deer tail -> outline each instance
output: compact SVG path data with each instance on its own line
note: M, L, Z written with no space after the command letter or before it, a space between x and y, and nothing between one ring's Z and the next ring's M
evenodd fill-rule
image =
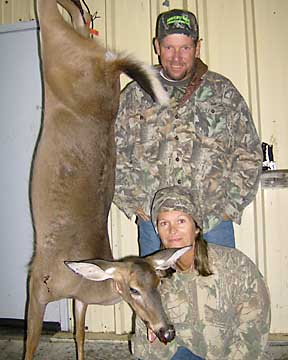
M123 55L115 55L111 53L106 53L106 60L113 60L114 64L118 70L124 73L134 80L156 101L161 105L168 105L169 101L169 97L167 93L164 89L158 77L157 71L153 67L135 59L131 56Z

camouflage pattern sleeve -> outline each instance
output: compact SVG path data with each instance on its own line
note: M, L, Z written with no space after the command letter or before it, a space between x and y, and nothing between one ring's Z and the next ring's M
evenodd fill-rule
M250 112L246 103L241 95L228 79L226 83L226 88L223 95L223 102L230 106L231 110L228 119L228 126L231 130L232 149L233 157L231 163L226 191L227 201L225 210L227 215L240 225L242 212L247 205L254 199L258 189L262 167L262 152L261 143L258 135Z
M229 347L229 359L240 360L264 359L270 326L270 299L268 291L262 276L259 272L255 272L255 265L251 262L249 260L243 269L246 272L245 287L243 292L241 288L241 284L239 284L239 293L236 311L238 320L236 325L237 327L234 335Z
M135 213L137 207L136 196L130 198L128 203L127 199L127 193L129 193L129 184L137 184L137 179L134 179L135 172L134 165L131 160L134 149L134 139L131 135L131 129L137 121L136 117L140 117L141 101L144 96L144 93L135 82L132 82L127 85L121 93L120 100L120 104L115 125L115 133L117 153L116 174L116 179L115 192L113 201L118 208L125 213L128 218L131 218Z

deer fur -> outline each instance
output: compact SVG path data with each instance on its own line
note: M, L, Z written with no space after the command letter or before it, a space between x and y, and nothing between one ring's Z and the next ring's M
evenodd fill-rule
M85 21L89 16L79 10L79 0L37 0L37 9L40 27L41 60L43 80L44 106L42 125L33 160L31 172L31 210L34 229L35 246L28 277L27 322L27 332L25 360L31 360L39 342L46 305L50 302L64 298L75 298L75 315L77 354L79 360L84 360L83 348L85 315L88 304L114 304L125 298L164 342L171 337L171 326L167 322L160 300L156 301L157 307L153 310L143 303L137 310L137 301L132 300L129 288L133 288L139 279L151 277L144 290L149 294L149 287L156 288L159 282L155 272L157 259L128 260L120 263L113 262L107 228L107 221L114 190L114 177L116 157L114 134L114 124L119 102L120 87L119 78L122 71L138 81L161 104L167 104L167 97L152 69L130 57L110 53L97 41L91 39ZM104 273L110 265L110 278L94 281L86 278L72 265L84 259L106 259L97 267ZM73 27L64 20L57 8L57 3L65 7L72 17ZM173 252L167 252L162 267L174 257ZM170 334L165 337L166 329ZM136 274L131 278L132 271Z

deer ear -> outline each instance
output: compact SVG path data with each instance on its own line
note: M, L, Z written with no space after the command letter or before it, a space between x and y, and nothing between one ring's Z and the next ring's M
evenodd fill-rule
M154 268L156 270L165 270L169 268L174 268L175 270L175 265L178 259L192 248L192 246L187 246L179 249L172 248L174 249L169 249L161 250L158 252L152 255L146 257L146 258Z
M116 269L117 268L113 266L113 262L110 263L110 267L106 265L103 270L101 266L102 261L104 263L108 263L105 261L99 260L99 264L97 264L97 261L90 262L84 261L86 262L78 262L66 261L64 262L67 267L77 274L81 275L85 278L89 280L98 281L103 281L109 279L113 279L113 275Z

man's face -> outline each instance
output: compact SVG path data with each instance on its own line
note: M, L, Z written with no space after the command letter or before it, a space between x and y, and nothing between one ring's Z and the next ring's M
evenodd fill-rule
M192 75L196 57L199 57L200 51L200 42L198 42L196 46L194 40L190 37L183 34L172 34L168 35L159 42L158 39L155 39L155 47L157 54L160 58L161 65L162 65L165 76L172 80L185 80L191 77Z

